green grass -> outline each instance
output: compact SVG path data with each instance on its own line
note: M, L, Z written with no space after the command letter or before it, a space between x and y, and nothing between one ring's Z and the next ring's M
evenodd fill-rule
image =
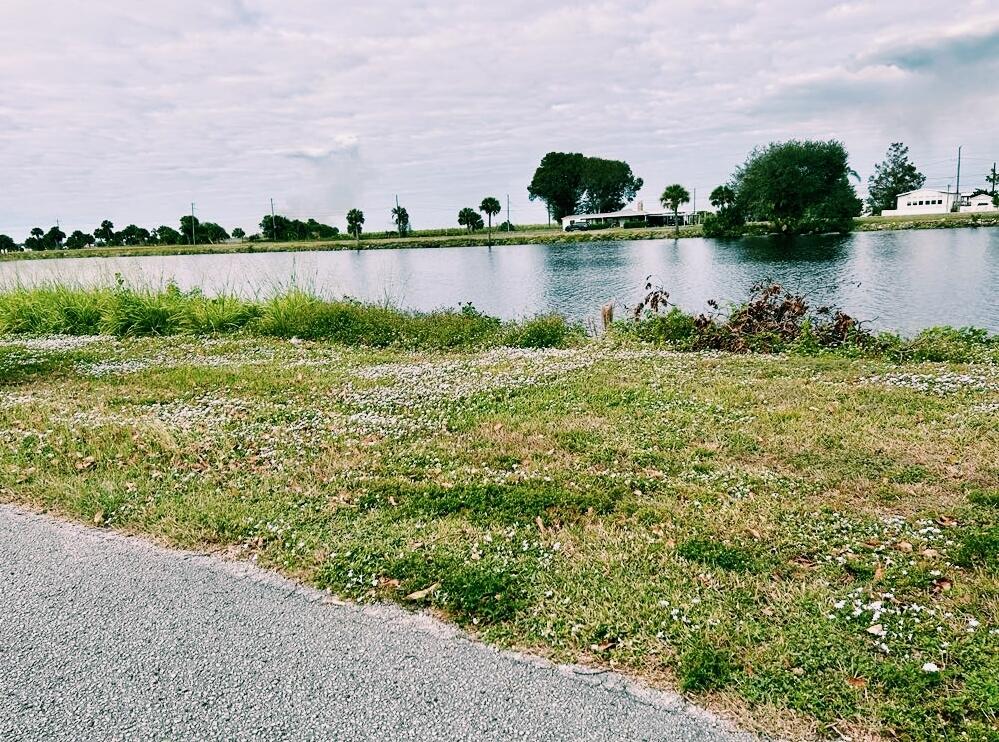
M126 295L113 287L102 294L57 293L1 306L6 329L51 327L77 336L17 336L0 341L0 500L30 504L100 527L146 535L166 543L248 559L349 599L430 609L490 642L630 672L732 714L748 727L795 738L995 740L999 704L999 425L999 372L992 339L969 331L937 331L915 350L788 352L778 355L675 352L670 345L623 335L561 343L544 319L536 329L454 312L440 319L289 294L272 303L216 303L195 295ZM512 336L524 349L496 345Z
M541 316L517 322L504 322L480 313L469 305L459 310L441 310L427 313L409 312L385 306L363 304L352 300L329 300L295 288L263 301L252 301L229 295L208 298L197 291L183 292L171 285L162 290L124 287L91 288L48 285L37 287L16 287L0 294L0 334L91 335L103 334L122 337L243 333L260 336L332 341L349 345L434 349L508 346L532 348L569 346L582 340L583 330L557 316Z

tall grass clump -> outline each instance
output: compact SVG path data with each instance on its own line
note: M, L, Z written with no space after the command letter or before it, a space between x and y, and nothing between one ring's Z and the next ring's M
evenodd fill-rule
M0 293L0 334L54 334L89 335L98 333L102 314L102 307L107 292L52 285L31 289L19 286L8 291Z
M0 334L106 334L120 337L185 334L199 335L241 332L252 335L330 341L346 345L419 349L470 349L507 345L519 347L550 347L571 344L584 336L582 329L555 315L515 322L504 322L466 305L457 310L443 309L430 312L410 312L388 306L364 304L350 299L329 300L295 287L264 301L251 301L232 295L206 297L199 290L183 291L172 283L161 289L128 287L119 278L115 286L102 288L74 288L52 285L32 288L20 287L0 293Z

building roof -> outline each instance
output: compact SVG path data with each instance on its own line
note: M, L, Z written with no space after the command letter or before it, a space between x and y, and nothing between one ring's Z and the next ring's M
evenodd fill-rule
M567 220L599 219L612 218L628 218L650 216L661 216L672 215L672 211L664 209L641 210L633 209L627 209L613 212L580 214L570 215L562 218L563 222ZM687 213L682 210L677 213Z
M898 194L898 197L907 196L917 193L933 193L947 195L957 195L952 191L946 191L937 189L925 188L918 189Z

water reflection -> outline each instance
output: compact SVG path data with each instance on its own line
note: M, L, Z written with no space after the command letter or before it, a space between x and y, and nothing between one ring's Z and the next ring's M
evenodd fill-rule
M582 320L596 318L603 303L633 304L641 297L647 276L670 292L672 300L688 310L702 311L708 298L726 302L742 301L753 284L769 278L810 296L814 302L835 304L876 326L910 332L935 324L978 325L999 332L999 229L954 229L795 238L749 238L741 240L696 239L432 249L75 259L0 263L0 283L58 280L82 283L111 282L117 272L130 281L160 285L171 279L183 288L199 287L208 293L230 291L264 297L293 283L331 295L349 295L367 301L388 301L411 308L430 309L470 301L483 311L510 318L554 310Z

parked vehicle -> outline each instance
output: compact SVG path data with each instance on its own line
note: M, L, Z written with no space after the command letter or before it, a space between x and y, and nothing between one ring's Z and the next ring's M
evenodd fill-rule
M567 232L576 231L585 231L589 229L589 224L585 221L571 221L563 230Z

